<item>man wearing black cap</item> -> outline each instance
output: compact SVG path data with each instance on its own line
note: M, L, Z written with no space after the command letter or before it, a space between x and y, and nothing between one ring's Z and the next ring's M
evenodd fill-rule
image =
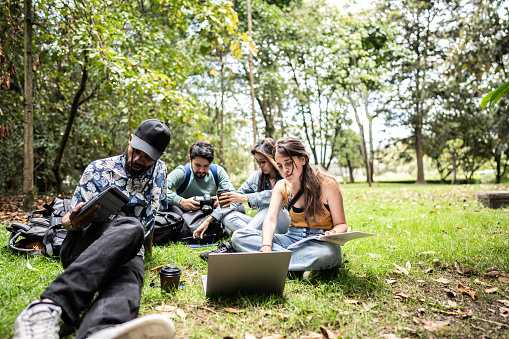
M169 128L159 120L149 119L140 124L129 140L129 144L124 154L92 162L85 170L74 193L69 212L63 217L62 222L68 233L62 246L61 259L65 270L46 288L39 301L32 302L16 319L14 338L58 338L60 317L66 323L74 325L84 310L88 309L83 318L75 338L145 338L149 332L152 338L171 338L176 333L172 321L162 315L151 315L136 319L139 310L144 272L143 252L142 245L146 234L151 230L159 205L166 209L166 182L167 168L160 158L170 141L171 135ZM78 212L86 202L111 185L117 187L131 199L111 220L104 222L93 222L99 206L95 206L78 216Z

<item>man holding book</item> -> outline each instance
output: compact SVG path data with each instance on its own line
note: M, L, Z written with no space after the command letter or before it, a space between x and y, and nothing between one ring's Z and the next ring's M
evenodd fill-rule
M58 338L60 317L66 324L75 324L84 310L88 310L82 317L76 338L102 338L145 337L149 332L156 338L171 338L175 333L174 325L169 319L160 315L152 315L137 319L141 298L141 290L144 274L143 247L144 236L151 230L160 205L166 209L166 180L167 172L166 165L159 159L172 138L169 128L160 120L149 119L140 124L134 134L130 135L129 144L124 154L92 162L85 170L75 191L69 211L61 220L68 233L62 246L61 259L65 270L46 288L39 301L32 302L16 319L14 338ZM90 200L111 186L116 186L130 201L107 220L97 220L98 205L79 213L85 202Z

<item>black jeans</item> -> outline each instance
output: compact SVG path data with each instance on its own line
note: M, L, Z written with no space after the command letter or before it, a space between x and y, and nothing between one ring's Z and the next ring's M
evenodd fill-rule
M141 296L141 289L144 276L144 265L143 258L137 254L143 244L144 236L143 227L137 219L128 217L122 217L110 222L100 223L95 223L81 231L69 232L64 241L61 252L61 259L65 271L52 282L41 295L41 299L47 298L52 300L62 308L62 319L69 324L75 323L82 312L88 308L76 335L77 339L85 338L102 329L129 321L137 317L139 311Z

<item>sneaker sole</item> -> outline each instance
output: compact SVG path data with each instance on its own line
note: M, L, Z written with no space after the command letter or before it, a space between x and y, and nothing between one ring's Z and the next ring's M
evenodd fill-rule
M111 339L153 339L169 339L173 338L176 332L173 322L167 317L160 315L148 315L129 322L124 325L120 325L118 332L112 333L114 335L107 337Z

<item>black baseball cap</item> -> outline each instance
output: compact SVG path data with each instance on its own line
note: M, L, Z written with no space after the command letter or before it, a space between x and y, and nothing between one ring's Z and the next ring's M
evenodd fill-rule
M158 160L166 149L171 139L171 134L169 128L162 121L155 119L147 119L138 126L129 145L134 148L144 152L153 160Z

